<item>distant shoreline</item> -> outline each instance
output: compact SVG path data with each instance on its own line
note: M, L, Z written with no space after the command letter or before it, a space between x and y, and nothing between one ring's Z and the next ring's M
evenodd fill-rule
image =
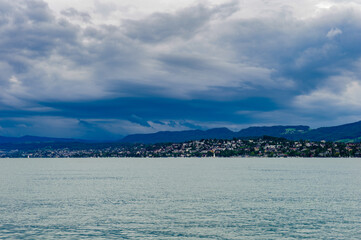
M249 139L234 139L230 140L214 139L209 139L179 143L138 144L131 144L111 143L107 144L73 143L62 143L46 144L42 143L36 144L15 144L6 146L0 146L0 157L19 158L89 158L108 157L123 158L127 157L132 158L148 158L179 157L183 158L192 157L232 157L285 158L291 157L318 158L361 157L361 143L348 143L330 142L322 141L318 142L304 141L293 141L282 138L263 136L264 137Z

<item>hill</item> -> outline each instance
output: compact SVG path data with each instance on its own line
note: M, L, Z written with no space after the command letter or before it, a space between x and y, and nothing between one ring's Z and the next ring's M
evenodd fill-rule
M147 134L137 134L129 135L122 139L121 142L134 143L151 143L174 142L183 142L192 140L211 139L222 139L243 138L265 136L283 137L292 136L296 134L302 133L308 130L310 128L307 126L274 126L270 127L251 127L243 129L238 132L234 132L226 128L218 128L210 129L205 131L199 130L175 131L163 131L155 133Z
M361 142L361 121L358 122L330 127L323 127L315 129L311 129L307 126L300 125L296 126L269 126L251 127L243 129L237 132L234 132L226 128L220 128L210 129L205 131L199 130L175 131L165 131L148 134L137 134L129 135L122 139L121 142L128 143L151 143L174 142L181 142L193 140L210 139L221 139L244 138L264 136L280 137L292 140L302 140L319 141L323 140L328 141L355 142Z
M329 127L323 127L315 129L311 129L307 126L300 125L296 126L269 126L251 127L243 129L237 132L233 132L227 128L217 128L206 130L167 131L163 131L149 134L135 134L129 135L116 142L121 143L165 143L169 142L174 143L205 139L223 139L242 138L240 139L264 136L268 136L285 138L289 140L302 140L319 141L323 140L337 142L361 142L361 121L358 122ZM35 136L8 137L0 136L0 144L11 143L17 144L30 143L73 143L80 142L95 143L95 141L89 141L80 139L64 138L39 137Z
M304 134L300 136L304 139L315 141L319 141L323 140L330 141L353 142L360 142L361 138L361 121L358 122L330 127L323 127L305 132Z
M233 138L235 133L230 130L226 128L215 128L204 131L200 130L174 131L163 131L155 133L149 134L137 134L129 135L122 139L121 142L134 143L150 143L173 142L183 142L191 140L212 139L229 139Z

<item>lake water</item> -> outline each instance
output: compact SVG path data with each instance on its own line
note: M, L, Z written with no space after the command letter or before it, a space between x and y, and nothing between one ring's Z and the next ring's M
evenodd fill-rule
M361 159L264 159L251 158L151 159L110 159L0 159L0 239L361 239Z

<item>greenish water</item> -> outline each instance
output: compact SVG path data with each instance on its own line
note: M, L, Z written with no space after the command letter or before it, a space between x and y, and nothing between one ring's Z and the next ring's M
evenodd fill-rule
M0 159L0 239L361 239L361 159L289 159L226 158L190 159Z

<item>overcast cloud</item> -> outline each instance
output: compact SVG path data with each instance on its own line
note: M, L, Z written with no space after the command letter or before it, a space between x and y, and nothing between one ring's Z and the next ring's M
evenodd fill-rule
M154 1L96 1L24 0L12 1L0 0L0 135L12 136L31 135L101 139L116 139L131 133L154 132L162 130L204 129L223 126L235 130L252 125L307 124L313 127L334 125L361 120L361 102L358 97L361 91L361 1L231 1Z

